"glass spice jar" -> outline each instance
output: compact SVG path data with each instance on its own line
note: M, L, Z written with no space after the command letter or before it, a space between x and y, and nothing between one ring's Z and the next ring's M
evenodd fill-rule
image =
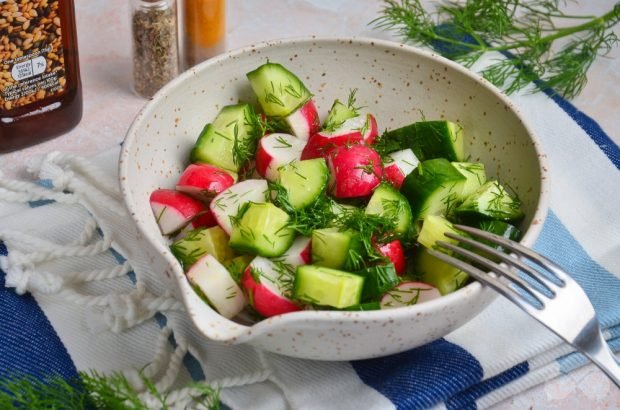
M41 142L67 132L78 124L82 116L82 96L74 8L74 0L0 0L0 152L8 152Z
M146 98L152 97L160 88L179 74L177 9L175 0L132 0L131 9L133 44L133 60L134 90L137 94Z
M183 8L182 53L183 57L182 68L187 69L213 56L225 51L226 19L226 0L182 0Z

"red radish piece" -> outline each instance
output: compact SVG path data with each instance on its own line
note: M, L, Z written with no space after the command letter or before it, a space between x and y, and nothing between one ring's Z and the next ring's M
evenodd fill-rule
M290 248L281 256L276 259L293 268L297 268L298 266L307 264L311 263L311 238L301 236L296 238Z
M200 228L209 228L218 225L217 221L214 216L211 210L207 208L207 210L199 214L193 219L182 229L179 232L174 238L174 241L177 241L183 238L192 230Z
M384 165L384 173L385 179L389 181L396 189L400 189L402 183L406 176L410 174L418 165L419 161L411 149L405 149L388 154L388 159Z
M201 200L208 202L216 195L232 185L236 182L236 175L234 176L229 172L209 164L203 163L197 163L195 164L190 164L184 171L179 178L176 185L177 190L183 192Z
M405 268L406 266L404 248L399 240L394 240L386 244L380 245L376 245L378 250L380 254L388 258L393 264L396 271L399 276L402 276L405 272Z
M257 256L245 270L241 280L242 285L247 292L250 303L258 313L264 317L271 317L277 315L301 310L301 307L288 298L285 294L287 293L283 279L287 277L288 271L282 272L283 267L264 257ZM292 280L293 276L291 272L289 280Z
M320 122L318 112L312 99L297 110L285 118L285 120L291 133L292 134L305 142L312 135L319 131L320 127Z
M220 193L212 200L209 206L217 222L224 231L230 236L232 232L232 224L231 217L236 216L240 208L247 202L263 203L267 201L268 189L267 181L262 179L249 179L233 185Z
M256 157L256 169L260 175L270 181L274 181L278 178L279 172L279 168L301 158L301 153L305 145L305 141L292 135L281 133L276 133L265 136L259 140Z
M364 197L370 195L374 189L381 181L383 175L381 159L378 153L368 146L362 145L358 145L350 147L339 147L327 160L330 171L330 181L329 185L330 191L335 198L345 198Z
M413 305L441 297L441 295L438 289L424 282L419 282L409 281L407 282L402 282L384 295L381 299L380 303L381 309L386 309Z
M167 189L159 189L152 192L150 196L150 204L158 225L163 235L168 235L184 227L194 218L202 212L207 210L206 206L201 202L194 198L178 191Z
M244 294L242 290L233 279L227 269L212 255L205 255L193 264L187 273L187 277L191 284L199 290L206 298L208 303L220 314L229 319L235 317L245 306L247 302Z
M332 151L341 146L351 146L363 142L368 144L372 144L378 135L378 130L376 121L373 115L367 114L351 118L347 120L337 129L333 131L320 131L309 138L308 142L301 155L302 160L318 158L322 157L327 158Z

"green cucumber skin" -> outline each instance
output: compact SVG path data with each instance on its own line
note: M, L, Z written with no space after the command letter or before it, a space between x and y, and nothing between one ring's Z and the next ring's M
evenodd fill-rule
M280 184L286 189L289 202L293 208L300 210L305 208L314 204L327 187L329 179L329 170L325 161L322 157L316 159L306 160L287 165L280 170Z
M233 227L233 231L230 240L229 246L234 249L242 253L250 253L266 257L278 257L285 253L294 240L295 236L294 231L288 227L290 220L289 214L270 203L250 203L246 210L242 214L237 216L237 220Z
M444 158L450 161L461 161L464 156L464 148L462 134L462 128L458 124L447 121L420 121L402 127L397 129L385 132L381 137L378 142L379 149L383 155L408 148L412 150L417 158L421 161L439 158Z
M365 214L385 216L389 218L390 209L385 210L383 201L398 201L396 208L398 212L397 219L398 221L393 233L399 238L410 238L412 234L412 220L413 220L411 207L407 198L388 184L382 182L375 190L366 208Z
M354 272L357 274L365 278L362 294L362 301L369 301L376 300L399 283L400 279L392 263L387 263L389 264L373 266L360 271Z
M286 117L301 107L312 98L312 94L298 77L283 66L277 63L267 62L256 69L246 74L262 108L265 114L270 117Z
M251 105L243 103L223 107L218 114L213 123L206 124L199 136L190 154L190 159L192 163L200 162L214 165L229 171L238 172L244 164L236 164L234 155L235 145L247 144L250 155L255 152L257 140L263 133L259 118ZM235 126L237 130L236 137L234 132Z
M487 182L487 178L486 174L485 165L482 163L452 162L452 164L466 179L463 185L463 191L459 199L463 201L469 196L471 195L478 189Z
M412 145L415 147L414 152L421 161L438 158L444 158L450 161L463 161L463 148L462 127L455 123L448 121L423 121L414 123L415 129L415 133L413 134Z
M439 214L444 214L448 209L449 196L454 196L454 201L460 194L459 189L462 189L462 184L466 179L448 160L441 158L423 161L416 169L405 178L401 187L401 192L407 199L411 205L411 209L414 220L418 220L422 219L429 213L430 205L437 205ZM433 194L441 190L446 191L446 195L438 200L446 202L442 204L430 203L432 199L435 203L436 198L432 198Z

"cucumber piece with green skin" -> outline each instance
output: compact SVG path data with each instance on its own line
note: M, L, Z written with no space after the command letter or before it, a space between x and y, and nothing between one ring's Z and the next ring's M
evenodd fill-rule
M466 179L463 185L462 192L459 199L464 200L471 195L484 184L487 182L487 178L484 163L455 162L451 163Z
M374 191L364 212L369 215L378 215L390 219L396 220L396 225L393 232L397 237L406 237L410 233L412 222L412 212L408 201L402 194L387 184L382 183Z
M442 261L428 253L427 248L421 247L414 253L413 260L413 267L416 277L419 277L421 281L429 284L438 289L442 296L451 293L460 288L470 279L468 274Z
M290 222L290 218L288 214L271 203L248 203L238 214L233 225L233 229L230 241L230 247L238 251L242 252L255 254L266 257L273 257L282 256L291 245L295 237L294 230L288 227Z
M323 123L322 128L324 130L332 130L337 128L341 125L347 120L358 116L357 110L344 104L337 99L336 99L331 107L325 120Z
M400 281L399 277L392 263L388 263L388 264L369 267L355 273L365 278L362 294L362 300L376 300L383 294L397 285Z
M335 307L333 308L341 309L360 304L364 281L363 277L352 273L320 266L310 265L303 265L298 267L296 272L293 289L293 298L299 300L317 305Z
M258 117L251 105L243 103L223 107L213 122L206 125L197 140L191 152L190 159L192 163L208 163L229 171L238 172L248 159L254 155L258 139L262 136L263 130Z
M342 231L337 228L326 228L322 229L317 229L312 232L312 262L316 265L334 269L350 269L358 266L363 251L361 239L359 233L351 230Z
M505 221L514 221L518 220L524 216L520 202L517 198L513 198L507 190L497 181L488 181L471 195L465 199L463 203L455 209L455 213L458 218L467 221L478 221L491 219Z
M223 264L235 281L239 283L244 272L247 267L251 262L254 258L254 256L248 255L241 255L225 261Z
M292 113L301 107L312 98L312 94L298 77L280 64L268 62L262 65L256 69L246 74L251 86L258 98L258 101L265 114L270 117L285 117Z
M217 261L221 263L234 257L234 252L229 246L229 237L218 225L207 229L201 228L193 230L187 233L184 238L173 243L170 247L171 251L181 264L186 271L199 259L207 254L212 255Z
M410 204L414 220L420 220L429 215L444 215L453 208L461 194L465 178L448 160L441 158L423 161L412 173L407 176L403 182L401 189L401 193L406 197Z
M279 169L279 183L286 191L288 201L293 208L297 210L303 209L313 204L326 189L329 179L329 171L325 161L322 157L316 159L300 161L291 163Z
M437 249L443 252L450 252L442 248L438 248L436 245L436 241L441 241L455 244L459 242L444 235L448 232L456 234L464 235L454 227L452 223L442 216L438 215L427 215L424 219L420 232L417 239L418 243L429 249Z
M422 121L413 123L394 130L387 131L377 140L376 147L377 151L384 155L397 151L409 148L413 151L416 157L421 161L438 158L444 158L450 161L462 161L464 157L464 152L463 129L459 124L448 121L440 120L438 121Z
M464 149L463 130L460 124L449 121L441 120L439 121L423 121L414 123L415 132L411 141L411 148L419 159L423 161L436 158L444 158L453 161L462 161L464 158Z
M482 230L495 234L514 241L518 241L520 239L521 233L517 227L506 222L494 220L487 220L485 221L481 221L477 224L474 225ZM501 252L506 252L506 249L499 245L483 239L478 239L476 240L487 245ZM493 260L498 261L498 259L492 255L489 255L483 251L472 247L471 250Z

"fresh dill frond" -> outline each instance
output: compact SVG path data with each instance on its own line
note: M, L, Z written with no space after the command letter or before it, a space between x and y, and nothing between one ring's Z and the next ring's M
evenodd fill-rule
M153 401L157 403L157 408L164 409L170 409L172 405L169 401L166 393L160 392L152 381L141 374L141 378L145 388L144 392L137 392L125 377L119 373L104 375L95 371L81 372L75 378L67 379L59 375L51 375L41 378L25 374L15 374L6 376L0 379L0 406L3 410L36 409L80 410L85 409L115 409L146 410L153 407ZM219 410L220 406L219 391L207 385L200 383L193 383L188 385L194 408L203 408L211 410Z
M620 22L620 3L615 4L611 10L600 16L580 16L568 15L562 12L559 0L474 0L441 2L431 11L426 10L419 0L385 0L379 17L369 23L380 29L393 31L403 39L432 48L443 55L470 67L486 52L495 51L507 54L509 58L495 62L481 72L485 78L508 93L513 93L534 82L536 90L554 90L568 99L578 95L586 84L588 70L597 57L607 55L619 40L613 28ZM571 20L580 20L578 25L556 24Z

